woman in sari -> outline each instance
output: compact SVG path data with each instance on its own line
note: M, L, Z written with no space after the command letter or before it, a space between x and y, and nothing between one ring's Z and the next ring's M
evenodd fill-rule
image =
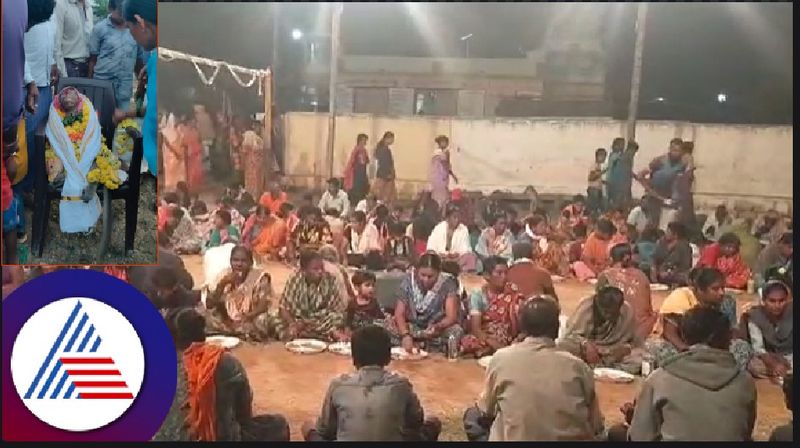
M475 250L482 262L491 257L496 256L508 259L512 257L512 247L514 239L510 230L508 230L505 214L489 216L488 221L490 226L483 230L478 240Z
M715 268L696 268L689 275L690 286L673 290L665 299L661 305L653 334L646 342L647 349L653 356L657 365L661 364L666 359L689 348L679 331L681 321L685 313L691 309L698 306L709 307L717 309L729 319L731 328L737 327L736 314L736 304L732 297L724 295L724 275ZM729 350L733 355L740 370L745 370L752 356L752 349L749 343L741 339L735 339L731 341Z
M343 310L348 298L342 297L334 277L324 270L323 258L317 251L305 250L300 255L300 269L286 283L281 300L277 332L282 340L289 340L297 338L310 338L334 341L346 339Z
M198 191L204 184L204 168L203 164L204 156L204 151L200 136L196 126L196 120L192 118L185 121L178 126L178 132L181 136L180 139L185 149L186 159L186 168L188 185L191 191Z
M428 351L446 352L447 342L451 335L459 342L464 332L459 323L459 284L455 278L442 272L442 260L437 254L428 252L421 256L415 268L411 269L401 283L400 296L395 306L393 322L389 324L394 346L399 344L409 352L415 347L421 347Z
M265 149L263 139L253 130L248 130L243 134L241 146L241 152L244 162L244 185L246 190L252 195L256 195L261 193L265 186ZM258 128L259 124L254 122L254 127Z
M225 272L213 291L208 295L205 305L207 309L206 316L208 332L213 333L231 334L248 340L267 341L273 328L274 318L267 315L273 293L270 274L253 266L253 256L251 251L243 246L235 246L231 252L229 269Z
M625 302L623 291L604 282L598 282L597 293L582 300L567 322L564 336L559 343L560 347L581 358L591 366L616 368L632 374L640 374L643 351L640 347L642 340L635 335L635 322L632 308Z
M286 223L282 220L276 217L272 216L268 208L262 205L257 205L255 213L248 218L245 224L242 238L243 244L251 249L257 258L263 258L271 260L278 260L282 251L286 247L287 234Z
M753 307L743 313L740 324L740 332L746 335L753 348L754 356L748 364L748 370L756 378L781 378L793 369L793 308L790 288L780 280L769 280L762 289L762 299L761 304Z
M509 345L517 337L518 309L524 298L507 278L508 268L506 259L498 256L490 256L484 262L484 273L486 281L485 285L471 294L469 309L470 334L466 335L461 341L462 353L480 357L488 355L501 348Z
M569 275L569 262L567 254L562 243L562 236L550 232L545 216L536 214L530 217L525 220L525 228L524 233L520 240L530 242L534 250L531 258L543 269L547 271L552 275L556 275L565 276Z
M740 252L740 240L734 233L726 233L721 236L717 242L705 247L702 252L698 265L700 267L713 267L720 271L725 277L725 287L742 290L746 288L751 275L750 268L743 262Z
M439 135L435 140L437 146L433 153L431 161L430 184L431 182L431 197L438 204L439 208L443 210L450 198L449 185L449 180L451 176L456 183L459 181L453 172L450 159L450 152L448 148L449 142L449 138L443 135Z
M186 158L185 148L177 128L175 114L169 113L162 121L163 125L160 131L163 137L162 141L163 145L162 151L164 160L164 185L167 190L172 191L176 189L178 183L186 181L186 166L185 162Z
M218 346L205 343L205 318L194 309L184 307L171 310L164 316L178 352L178 375L176 392L172 404L162 425L153 438L154 441L289 441L289 425L282 415L252 415L252 392L245 368L232 354Z
M348 193L351 204L358 204L366 196L369 191L369 180L367 174L367 167L369 162L369 158L366 146L368 139L367 134L358 134L356 145L352 151L344 170L344 189Z
M182 255L199 254L202 248L202 238L191 218L184 209L176 205L171 205L166 209L168 210L166 228L166 233L169 237L170 245L176 254Z
M623 293L625 300L632 308L635 324L635 335L644 341L651 333L657 317L653 308L649 278L643 272L634 265L632 249L629 244L617 244L610 249L611 266L598 276L598 283L603 282L620 289Z
M300 222L296 224L294 229L291 234L290 246L291 258L304 251L309 250L315 251L320 249L324 245L329 244L333 244L333 236L329 224L323 217L320 209L313 207L301 209L300 214Z

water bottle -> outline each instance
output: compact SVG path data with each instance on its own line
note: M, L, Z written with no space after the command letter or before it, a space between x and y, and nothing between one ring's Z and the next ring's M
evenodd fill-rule
M656 367L655 364L655 359L651 353L645 353L642 359L641 372L641 376L644 378L648 377Z
M448 338L447 343L447 359L452 362L457 360L459 355L459 341L456 336L451 334Z

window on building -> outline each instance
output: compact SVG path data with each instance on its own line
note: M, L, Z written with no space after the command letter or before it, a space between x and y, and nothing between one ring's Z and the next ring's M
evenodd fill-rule
M442 116L453 116L457 115L458 98L458 91L445 89L415 89L414 111L415 115Z
M376 88L371 87L367 88L354 88L354 98L353 113L367 113L371 114L384 115L388 114L389 108L389 92L388 88Z

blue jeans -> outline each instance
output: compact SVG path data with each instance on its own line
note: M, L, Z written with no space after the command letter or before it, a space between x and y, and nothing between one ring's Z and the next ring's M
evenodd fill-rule
M34 162L36 159L35 135L37 127L42 121L46 119L52 100L52 87L49 86L45 87L39 87L39 98L36 112L32 114L26 112L25 126L28 160L28 171L24 178L12 187L16 193L29 192L33 190L37 167Z
M115 76L102 75L95 74L93 78L101 80L109 80L112 84L115 98L116 108L122 110L127 111L131 109L131 100L133 93L133 77L123 78Z

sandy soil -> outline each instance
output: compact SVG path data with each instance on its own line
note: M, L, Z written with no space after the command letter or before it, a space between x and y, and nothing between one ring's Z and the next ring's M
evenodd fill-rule
M278 342L265 345L245 344L234 349L234 353L245 365L255 397L254 404L256 412L283 413L290 422L293 440L300 440L300 428L304 420L316 419L327 387L333 377L353 370L350 358L327 353L312 355L298 355L287 352ZM484 371L473 359L450 362L439 356L423 361L394 361L389 368L410 378L427 413L442 418L444 425L441 440L466 440L461 421L464 410L473 403L481 390ZM766 440L774 427L786 422L792 416L786 409L780 387L767 381L758 381L758 418L754 435L757 440ZM634 383L625 385L598 383L597 389L602 411L608 423L618 423L623 419L618 409L620 405L636 397L639 379ZM591 291L591 286L570 281L555 285L565 313L572 312L580 299ZM273 264L266 266L275 283L276 291L281 291L291 271L287 266ZM202 284L202 264L199 255L183 259L198 284ZM481 284L478 276L464 279L469 287ZM654 306L658 307L665 295L658 292L654 298ZM740 295L740 306L752 299Z
M134 250L126 255L124 251L125 225L125 206L122 200L112 201L113 213L113 232L109 248L103 259L98 259L98 251L102 229L102 217L98 220L97 229L89 235L75 234L64 234L59 230L58 203L54 201L51 205L44 251L40 259L32 251L27 264L156 264L156 216L153 206L155 202L156 192L155 182L150 178L144 177L140 188L139 209L134 246ZM27 223L28 246L30 247L32 232L32 210L27 210Z

